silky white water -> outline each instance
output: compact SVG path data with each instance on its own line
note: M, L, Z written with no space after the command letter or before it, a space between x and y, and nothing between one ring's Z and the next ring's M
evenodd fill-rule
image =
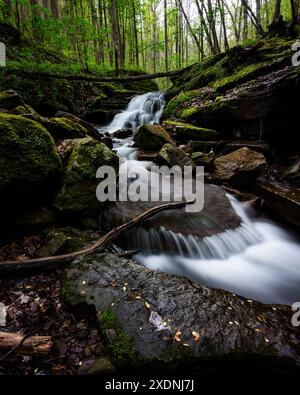
M128 245L141 251L136 257L138 261L150 269L157 270L172 274L183 275L208 286L223 289L249 298L267 303L292 304L300 300L300 244L289 233L270 221L259 219L249 215L244 206L232 197L228 196L234 209L241 218L242 224L238 229L230 230L223 233L201 239L191 235L185 236L168 230L164 228L147 230L140 228L136 231L133 238L128 235ZM162 93L150 93L135 97L129 104L127 110L117 115L113 121L106 129L112 133L120 129L130 127L135 132L140 124L151 123L159 123L165 103ZM135 160L136 154L136 149L132 148L132 139L115 140L116 147L119 155L130 166L141 166L146 167L150 162L139 162ZM168 254L163 251L166 243L171 246L172 254Z
M162 93L158 92L159 93L149 93L142 95L134 97L129 104L126 110L116 115L112 122L106 129L109 133L113 133L119 130L124 129L131 129L135 132L138 126L145 124L154 124L159 123L161 118L165 103L164 97Z

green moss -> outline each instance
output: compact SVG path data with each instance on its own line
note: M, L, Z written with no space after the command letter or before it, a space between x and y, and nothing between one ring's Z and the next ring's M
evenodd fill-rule
M21 98L16 92L12 91L8 91L4 92L0 92L0 108L11 110L16 107L21 106L24 104Z
M111 329L119 329L119 326L116 315L110 310L106 311L103 311L98 314L98 319L100 326L102 330Z
M68 119L64 118L50 118L49 122L46 122L44 125L56 141L57 140L72 139L86 137L87 135L87 130L83 126Z
M98 321L102 332L105 336L105 331L110 329L114 329L115 335L111 337L106 336L108 350L112 358L114 364L118 367L122 367L135 364L137 360L137 354L134 348L133 343L133 339L126 333L122 329L118 322L117 316L110 310L106 310L108 311L103 311L98 314Z
M63 185L55 200L55 207L61 210L76 212L80 212L91 211L99 209L103 204L96 199L96 189L99 182L96 178L96 173L98 168L105 165L114 167L117 171L119 164L119 157L111 151L107 146L91 138L74 139L73 149L65 169L63 179Z
M180 134L186 135L193 139L196 139L204 141L207 140L217 140L219 137L218 133L214 130L209 129L207 128L203 128L193 125L186 123L176 121L172 121L168 120L164 122L164 124L166 128L170 127L171 129L176 131L180 136Z
M196 90L194 91L184 92L182 91L169 102L165 110L164 111L164 116L163 114L164 119L169 118L170 118L177 115L180 110L182 105L188 102L193 98L198 96L199 92L200 91ZM186 110L184 108L182 111Z
M0 114L0 132L1 136L0 143L0 166L1 170L0 179L0 186L6 186L20 182L33 183L41 181L48 177L57 173L61 168L61 162L58 154L55 148L54 142L51 136L45 128L36 122L19 116L4 114Z
M197 107L195 106L190 106L192 107L183 108L180 114L180 118L184 120L191 118L191 117L199 111Z

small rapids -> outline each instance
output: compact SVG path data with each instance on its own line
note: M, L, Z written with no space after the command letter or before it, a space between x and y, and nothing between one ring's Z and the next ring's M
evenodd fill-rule
M200 239L195 236L175 233L163 227L156 229L148 229L138 228L134 233L134 238L130 232L127 236L128 248L141 250L135 259L150 269L162 271L171 274L182 275L207 286L222 289L265 303L292 304L300 300L300 245L294 237L273 222L250 215L244 205L228 195L232 206L241 219L241 227ZM159 123L165 104L163 93L149 93L134 98L129 104L125 112L117 115L113 121L105 130L111 133L123 128L130 128L135 132L140 125ZM136 149L132 148L132 138L123 140L115 140L115 146L120 157L130 166L145 166L145 173L150 162L139 162L135 160ZM171 253L167 253L165 248L166 243L170 248Z

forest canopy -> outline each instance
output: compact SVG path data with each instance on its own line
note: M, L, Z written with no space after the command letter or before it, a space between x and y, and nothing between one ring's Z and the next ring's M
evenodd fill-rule
M0 0L0 20L13 26L21 32L23 37L38 46L49 47L61 56L64 56L69 64L79 64L81 69L86 71L91 68L102 70L139 69L149 72L167 71L183 67L240 44L248 44L267 33L272 25L281 23L281 27L295 25L300 21L300 0L141 0Z

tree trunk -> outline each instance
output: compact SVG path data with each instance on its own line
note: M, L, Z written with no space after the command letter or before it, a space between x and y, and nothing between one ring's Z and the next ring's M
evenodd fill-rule
M167 6L167 0L164 0L164 20L165 38L165 70L168 71L169 69L169 51L168 26Z

